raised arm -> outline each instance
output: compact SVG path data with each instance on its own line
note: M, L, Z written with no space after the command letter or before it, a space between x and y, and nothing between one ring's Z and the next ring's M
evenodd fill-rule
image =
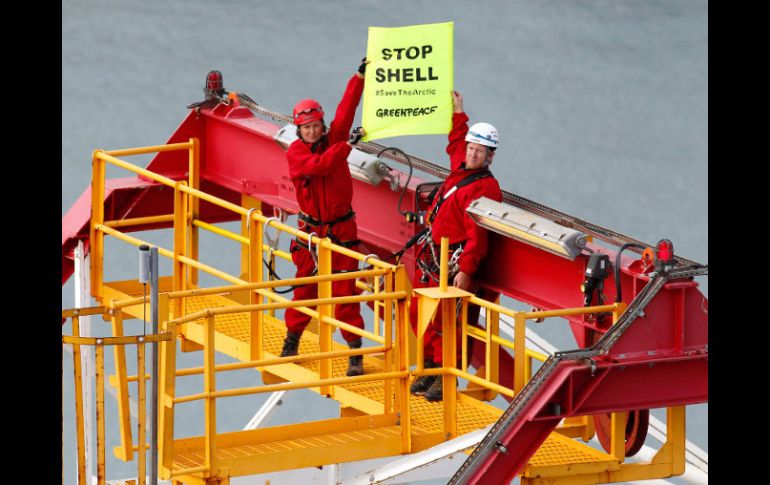
M449 142L446 149L447 154L450 156L450 162L451 170L457 169L465 160L466 152L465 154L466 146L465 137L468 131L468 127L467 123L469 119L464 111L462 94L454 90L452 93L453 98L454 110L452 121L452 128L448 136Z
M355 116L356 111L362 95L364 86L364 77L360 72L356 72L350 79L347 84L346 89L336 111L334 119L329 127L328 138L331 145L340 141L347 141Z

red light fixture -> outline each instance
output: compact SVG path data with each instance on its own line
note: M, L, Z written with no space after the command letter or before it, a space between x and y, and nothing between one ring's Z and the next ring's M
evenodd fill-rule
M216 70L212 70L207 74L206 79L204 91L205 95L210 95L215 94L220 96L224 94L223 77L220 71Z
M657 272L664 272L674 266L674 256L673 243L667 239L662 239L656 244L655 255L655 268Z
M206 88L214 90L221 89L223 85L223 78L221 72L216 70L208 72L206 83L207 83Z

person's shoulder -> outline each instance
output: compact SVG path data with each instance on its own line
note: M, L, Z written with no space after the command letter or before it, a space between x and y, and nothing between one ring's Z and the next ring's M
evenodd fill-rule
M289 152L293 152L299 150L307 150L307 147L305 143L299 138L298 138L292 142L289 146L287 150L287 154Z
M494 193L500 193L501 191L499 181L491 171L490 172L491 176L481 178L484 183L487 192Z

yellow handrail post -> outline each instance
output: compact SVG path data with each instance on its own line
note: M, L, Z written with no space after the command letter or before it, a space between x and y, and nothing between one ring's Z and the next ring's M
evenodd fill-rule
M679 475L684 473L686 466L685 461L686 439L686 417L685 406L675 406L667 408L667 442L672 444L672 461L671 463L673 475Z
M261 215L261 211L256 211L250 214L248 223L249 227L249 256L248 279L249 283L257 283L263 281L263 253L262 249L263 241L264 226L255 215ZM250 315L250 349L249 360L255 360L263 358L263 311L252 311ZM264 298L256 291L249 291L249 303L253 305L261 303Z
M467 371L468 365L468 348L467 344L468 340L468 323L467 319L468 311L468 302L466 298L461 301L461 317L460 321L461 327L461 340L459 344L461 347L461 371Z
M449 297L441 299L442 325L442 357L444 369L456 367L457 344L456 339L456 330L457 326L456 315L456 298ZM449 372L442 373L444 424L444 439L449 440L457 435L456 415L456 396L457 378ZM440 266L440 290L446 293L448 285L448 253L449 241L448 237L441 237Z
M384 332L385 346L390 347L392 342L393 324L393 303L390 298L383 302ZM386 414L394 412L396 406L394 392L395 387L393 380L385 380L383 384L384 396L384 410ZM392 372L395 366L400 368L400 362L397 362L395 353L392 350L385 353L384 358L385 368L385 372ZM394 281L394 277L393 273L388 273L385 278L385 287L388 291L392 288ZM375 320L379 319L375 313Z
M396 339L395 354L399 372L409 371L409 334L410 330L408 302L410 297L396 300ZM411 421L409 383L409 375L407 374L399 379L397 389L397 410L400 414L402 453L410 453L412 449L411 434ZM404 265L399 265L396 269L394 281L395 286L394 290L398 292L408 290L408 276Z
M174 191L174 216L173 281L173 291L178 291L187 289L186 280L186 267L180 258L186 256L187 242L187 206L188 196L179 188L187 183L180 181L175 184ZM184 314L184 299L175 299L173 309L173 318L177 318Z
M441 300L442 324L442 333L443 347L442 351L443 367L445 371L456 366L456 298L445 298ZM443 386L444 434L444 439L447 440L456 436L456 393L457 381L455 376L448 372L444 372L440 378L443 379L442 388Z
M137 365L138 387L138 449L138 481L139 485L145 485L146 463L146 391L145 368L145 343L141 342L137 344Z
M131 461L133 458L133 447L130 420L130 415L129 398L126 365L125 346L117 344L114 348L116 375L117 379L117 399L120 429L121 442L121 446L116 449L121 459L125 461ZM123 319L121 310L117 309L111 317L113 336L119 337L124 335Z
M211 314L206 317L204 324L204 392L207 396L205 402L205 464L208 468L207 477L216 474L216 398L213 394L216 390L215 375L215 316Z
M332 349L332 337L333 327L328 323L324 317L331 317L331 305L327 303L318 305L319 321L319 346L321 352L330 352ZM329 246L330 242L329 238L325 238L317 244L318 254L318 276L324 276L332 273L332 252ZM327 379L332 377L332 361L328 358L324 358L320 360L319 379ZM318 299L327 299L332 297L332 281L318 282ZM321 386L321 394L333 396L333 386Z
M495 384L499 384L499 363L500 345L496 341L492 339L492 336L499 336L499 312L489 308L488 313L488 317L486 321L487 343L487 349L485 366L486 368L486 379ZM491 391L485 391L485 397L492 399L494 393Z
M101 340L97 340L95 352L96 394L97 442L97 475L98 485L104 485L106 482L105 469L105 429L104 404L104 347Z
M415 353L416 365L415 372L421 372L424 370L424 331L419 327L421 327L420 323L424 321L423 316L426 310L423 303L424 299L419 297L416 301L409 301L409 305L415 304L418 305L416 328L416 351Z
M517 396L524 387L526 382L526 350L525 346L526 326L526 316L525 312L516 312L514 320L514 391Z
M192 189L200 190L200 144L198 138L193 137L189 139L190 144L189 155L188 184ZM192 259L198 260L199 252L199 228L191 223L194 220L198 220L199 216L199 208L200 202L198 198L189 193L189 204L191 208L191 218L189 219L190 241L190 249L189 254ZM190 281L192 285L197 286L198 282L198 269L193 267L189 269Z
M175 395L176 357L176 338L177 330L175 325L168 323L169 307L169 297L167 293L160 293L158 299L158 310L160 323L159 327L170 333L171 339L161 342L159 353L159 375L158 379L159 391L158 434L159 439L158 448L158 460L160 475L166 479L170 478L173 467L174 405L173 400Z
M100 158L101 150L94 150L92 156L91 206L91 219L89 236L90 240L90 249L91 257L90 259L91 295L96 298L100 299L102 295L103 271L104 236L102 232L96 229L97 225L103 224L104 220L105 167L105 161Z
M613 324L615 324L619 319L621 315L625 312L627 306L623 301L615 303L615 310L613 310Z
M258 247L252 246L249 242L249 232L253 219L250 217L251 213L257 210L262 211L262 202L246 194L242 194L241 197L240 207L245 211L241 214L240 221L240 234L242 238L242 244L240 246L241 273L243 278L247 277L249 269L250 251L263 250L263 244L261 241ZM265 227L262 231L265 231L269 228Z
M448 281L448 241L449 241L447 237L441 237L440 256L440 289L443 293L447 291Z
M86 467L83 404L82 375L80 344L72 343L73 352L75 399L76 435L77 447L78 477L78 483L82 484L86 483ZM72 319L72 330L73 336L80 337L79 324L79 317L75 315Z
M625 435L627 415L627 412L615 412L611 414L610 443L610 454L622 463L625 459Z
M269 267L275 271L276 267L276 252L271 246L268 249L268 255L267 255ZM268 272L266 276L267 281L273 281L274 279L272 273ZM268 310L268 315L275 318L275 309ZM274 294L275 293L275 289L271 287L267 291ZM263 227L263 232L269 228Z
M373 322L374 324L373 329L373 333L380 335L380 312L382 308L382 305L380 301L373 301ZM376 295L379 294L380 290L379 277L372 277L372 293Z

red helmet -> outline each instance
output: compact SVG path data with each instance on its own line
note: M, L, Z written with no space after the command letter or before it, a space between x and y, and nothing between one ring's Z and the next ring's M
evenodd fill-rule
M316 101L312 99L305 99L296 104L293 110L293 116L294 124L298 126L320 120L324 119L324 112L320 104Z

